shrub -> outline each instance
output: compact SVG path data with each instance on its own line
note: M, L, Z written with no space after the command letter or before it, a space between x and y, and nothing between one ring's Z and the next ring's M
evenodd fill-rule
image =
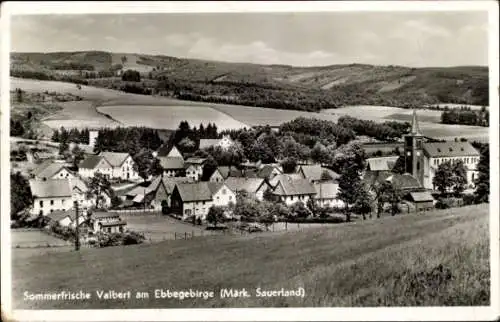
M470 205L475 204L476 200L475 201L475 196L472 194L464 194L463 197L463 204L466 205Z
M141 244L145 239L145 235L134 232L129 232L124 234L122 244L125 245Z
M454 207L459 207L463 205L464 205L464 200L461 198L455 198L451 197L449 198L440 198L436 203L435 207L438 209L446 209Z

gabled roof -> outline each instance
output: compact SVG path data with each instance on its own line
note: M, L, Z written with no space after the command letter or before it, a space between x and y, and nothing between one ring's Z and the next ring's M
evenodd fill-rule
M308 179L296 179L284 178L281 179L273 192L273 194L281 196L307 195L315 195L316 191L313 185L309 181Z
M181 157L170 157L166 156L168 157L159 157L160 163L162 167L166 170L174 170L183 169L184 167L184 159Z
M430 193L426 191L422 191L424 192L411 192L410 195L413 200L413 201L417 202L434 201L434 199Z
M278 170L279 174L283 173L282 172L277 166L267 164L263 166L258 170L257 175L259 178L270 179L270 177L273 171Z
M272 187L276 187L279 181L287 179L295 180L299 180L304 179L300 173L291 173L289 174L281 174L276 176L269 181L269 183Z
M213 195L219 191L225 184L221 182L208 182L208 186L212 194Z
M224 179L231 176L232 177L242 177L243 175L242 171L238 169L235 167L224 166L220 166L215 170L219 172Z
M339 185L336 183L317 183L313 185L317 194L313 197L316 199L333 199L337 198L338 190Z
M55 222L58 222L62 220L67 217L71 217L70 218L73 222L75 214L75 210L64 210L66 211L60 210L56 210L52 212L47 214L46 217Z
M85 192L88 190L88 186L86 182L80 178L75 176L76 177L70 178L69 179L70 185L72 190L77 189L83 192Z
M427 142L423 144L423 149L427 156L432 157L450 157L473 156L478 156L481 154L468 142L462 142L449 141L445 142Z
M418 180L418 179L407 173L403 174L395 174L395 173L390 175L384 180L390 182L394 185L394 186L399 188L400 189L406 189L421 188L421 186Z
M129 153L111 152L102 152L98 155L103 157L114 167L120 167L130 155Z
M176 186L179 192L181 198L183 202L201 201L205 201L212 200L212 194L208 184L208 182L197 182L193 183L178 183Z
M177 183L191 183L195 181L191 178L185 177L163 177L163 179L162 179L165 186L168 194L171 194L173 191Z
M49 179L45 181L37 180L30 180L29 182L31 190L33 196L42 198L45 197L71 197L72 195L70 184L68 179Z
M103 157L99 155L89 155L79 163L79 168L88 169L94 169L104 157ZM105 158L106 162L110 165L111 168L111 164Z
M206 158L194 157L192 157L185 160L185 162L186 165L196 164L199 165L203 164L206 160Z
M65 168L68 172L71 172L66 166L64 163L58 162L51 162L50 160L46 160L35 169L34 169L32 173L36 176L34 177L43 178L50 178L55 175L60 171Z
M249 193L256 193L261 186L265 181L264 179L260 178L233 177L228 177L225 182L228 188L235 192L240 191L246 191Z
M329 180L335 180L339 178L339 175L335 172L329 169L321 167L321 165L316 164L314 165L303 165L299 166L299 171L301 171L306 179L308 179L312 181Z
M399 156L389 156L387 157L382 157L370 158L366 159L369 171L391 171L394 166Z

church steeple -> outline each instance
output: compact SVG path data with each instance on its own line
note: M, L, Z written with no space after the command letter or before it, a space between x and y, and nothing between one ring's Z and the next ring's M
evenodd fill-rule
M416 113L416 109L413 109L413 112L412 121L410 134L415 135L421 136L422 134L419 127L418 122L417 114Z

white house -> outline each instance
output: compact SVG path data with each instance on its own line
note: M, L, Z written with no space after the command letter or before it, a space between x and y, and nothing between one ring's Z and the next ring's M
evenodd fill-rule
M308 179L291 179L286 177L279 180L272 193L287 205L289 206L295 203L300 201L306 204L310 198L313 198L317 193L313 185L309 181Z
M243 172L235 167L223 166L219 166L214 172L209 179L210 182L223 182L229 177L243 177Z
M90 217L91 226L95 232L115 233L124 232L126 229L126 225L127 225L126 221L122 220L118 214L111 212L93 212Z
M325 168L318 164L313 165L300 165L297 172L302 175L303 178L308 179L312 183L336 180L340 177L337 173L329 169Z
M46 160L37 167L32 171L32 175L37 179L45 180L50 179L62 179L73 178L74 174L69 170L65 162L58 161Z
M97 155L88 155L85 159L81 161L78 167L78 173L81 177L86 178L94 177L97 172L102 173L107 179L112 178L113 172L113 167L105 157Z
M134 168L135 163L132 157L129 153L107 152L102 152L98 155L105 158L111 165L113 169L112 172L112 178L119 178L125 180L136 180L140 179L139 173Z
M68 179L59 180L61 179L35 180L33 179L29 181L30 188L33 196L33 204L30 210L31 215L46 215L57 210L61 210L64 211L72 208L73 204L71 187Z
M63 210L57 210L51 213L47 214L47 217L50 218L51 222L56 222L60 224L61 226L75 228L76 226L76 213L74 209L69 210L61 211ZM81 213L78 217L79 226L80 225L86 221L87 217L87 215L83 213Z
M208 185L212 195L213 205L216 206L227 206L231 203L236 204L236 193L227 186L226 184L218 182L209 182Z
M204 158L198 158L192 157L194 158L188 158L185 162L186 173L186 177L190 178L195 181L199 181L201 179L203 172L203 168L204 162L207 160Z
M212 191L210 190L208 182L197 182L193 183L182 183L176 184L171 196L171 208L172 212L181 215L183 219L187 219L193 216L202 220L205 220L210 208L213 204L212 195Z
M96 205L96 200L95 196L89 196L88 193L89 189L86 182L80 178L76 177L69 179L69 181L72 193L72 197L73 201L78 201L79 207L83 210L87 210ZM102 192L101 195L99 207L104 208L109 208L111 205L111 196L106 192Z
M344 202L338 198L338 183L327 182L325 183L319 182L321 183L315 183L314 186L317 195L314 195L314 199L319 207L345 207Z

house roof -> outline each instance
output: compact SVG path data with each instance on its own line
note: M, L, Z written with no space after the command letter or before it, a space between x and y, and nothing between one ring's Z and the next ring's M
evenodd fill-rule
M104 222L100 223L102 226L103 227L121 226L128 224L123 220L119 220L117 221Z
M193 183L178 183L176 186L179 192L181 198L183 202L199 201L203 201L212 200L212 194L208 184L208 182L197 182Z
M160 163L162 167L166 170L175 169L183 169L184 167L184 159L181 157L171 157L165 156L167 157L159 157Z
M478 156L481 154L468 142L462 142L449 141L445 142L427 142L423 144L423 148L427 156L432 157L450 157L473 156Z
M390 156L386 157L382 157L370 158L366 159L369 169L369 170L374 171L391 171L394 166L399 156Z
M281 179L272 194L283 196L302 195L313 195L317 193L313 185L309 181L308 179L295 179L285 178Z
M219 166L216 171L220 171L219 172L225 180L228 177L242 177L243 175L242 171L238 169L235 167L223 166Z
M203 164L206 160L206 158L194 157L192 157L185 160L185 164L189 165L194 164L199 164L199 165Z
M195 181L191 178L185 177L163 177L163 179L162 179L165 186L168 194L171 194L175 187L177 183L191 183Z
M426 191L422 191L424 192L411 192L410 195L412 199L416 202L423 202L430 201L434 201L434 199L430 193Z
M32 194L34 196L43 198L44 197L71 197L72 193L70 185L68 179L49 179L44 181L38 180L30 180L29 182Z
M79 168L89 169L93 169L96 167L103 157L98 155L89 155L79 163Z
M52 212L47 214L46 217L53 221L58 222L62 220L67 217L71 217L70 218L72 221L75 213L75 211L73 210L64 210L66 211L60 210L56 210Z
M99 155L104 157L113 167L120 167L129 156L129 153L111 152L101 152Z
M203 149L219 144L220 140L221 139L200 139L199 148L200 150Z
M33 175L40 178L49 178L53 176L58 173L61 169L65 168L69 173L70 171L65 167L67 166L63 163L59 162L54 162L50 160L46 160L33 170Z
M257 175L259 178L270 179L270 177L273 171L276 170L281 174L282 172L278 167L274 165L267 164L263 166L258 170Z
M280 180L290 179L293 180L297 180L304 179L300 173L292 173L288 174L281 174L276 176L269 181L269 183L272 187L276 187L276 186Z
M419 182L416 178L411 175L407 173L403 174L396 174L394 173L385 178L385 181L391 182L394 186L399 188L400 189L404 189L421 188L421 186Z
M102 212L93 212L91 216L91 218L95 219L110 218L118 218L120 217L119 214L111 212L104 212L100 211Z
M72 190L76 188L83 192L85 192L88 190L88 186L86 182L80 178L78 177L72 177L74 178L69 178L70 185Z
M208 182L208 186L212 194L213 195L219 191L225 184L221 182Z
M316 192L315 199L333 199L337 198L338 190L339 185L336 183L317 183L313 185Z
M264 179L260 178L233 177L228 177L225 182L225 183L228 187L230 189L235 192L240 191L246 191L249 193L256 193L261 186L264 182Z
M302 165L298 168L300 172L301 170L304 175L304 177L310 180L316 181L323 180L334 180L339 178L339 175L335 172L329 169L321 167L321 165L317 164L315 165Z

